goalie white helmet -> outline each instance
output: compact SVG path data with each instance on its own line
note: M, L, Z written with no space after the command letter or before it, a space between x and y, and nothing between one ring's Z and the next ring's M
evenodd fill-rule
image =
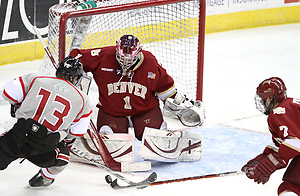
M117 41L116 50L116 58L122 69L123 76L130 68L132 68L134 64L135 65L140 58L140 54L141 48L140 41L135 36L131 35L124 35Z

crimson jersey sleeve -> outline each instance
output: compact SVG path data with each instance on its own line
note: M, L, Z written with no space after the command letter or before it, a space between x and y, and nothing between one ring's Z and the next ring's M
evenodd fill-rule
M283 158L286 161L300 154L300 120L299 122L300 116L300 99L287 98L280 103L268 116L268 123L269 127L274 143L278 148L276 150Z
M142 66L146 67L149 70L154 69L153 72L149 71L148 72L147 78L156 78L153 81L152 91L156 93L158 97L162 100L165 100L175 94L177 90L176 90L173 79L162 66L158 63L156 58L153 55L153 54L147 51L143 51L144 59Z
M115 58L115 55L111 56L107 56L102 54L103 52L101 54L102 49L103 48L96 48L92 49L73 49L70 53L69 55L75 58L77 58L82 62L84 71L87 72L92 72L92 73L96 72L99 67L100 67L101 61L105 61L105 58ZM101 58L99 58L100 56L101 55ZM104 52L105 54L105 49ZM104 59L103 57L104 55Z

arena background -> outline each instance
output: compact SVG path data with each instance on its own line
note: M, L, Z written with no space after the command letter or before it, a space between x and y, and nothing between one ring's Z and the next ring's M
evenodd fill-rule
M70 2L70 0L49 0L45 1L31 0L0 0L0 66L6 64L42 59L45 53L40 43L37 39L32 29L33 24L38 27L43 37L47 38L48 10L52 5L65 2ZM206 33L211 33L232 30L253 28L257 27L295 23L300 23L300 0L206 0L206 13L207 17L206 22Z

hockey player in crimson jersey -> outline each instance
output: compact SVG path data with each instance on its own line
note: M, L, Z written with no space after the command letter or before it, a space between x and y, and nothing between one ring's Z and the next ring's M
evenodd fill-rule
M286 167L290 161L291 161L283 177L283 181L278 190L278 195L283 196L295 196L300 195L300 120L300 99L288 98L286 94L286 87L283 81L277 77L272 77L261 82L257 88L255 100L256 102L257 109L267 115L268 115L268 120L269 129L272 135L273 144L266 147L263 153L251 160L245 165L242 168L248 178L253 179L255 182L264 184L268 181L271 174L277 170Z
M56 176L65 168L69 161L69 150L68 145L74 142L75 138L83 136L86 132L88 127L92 110L86 95L77 89L74 85L80 81L83 72L82 65L79 60L68 57L61 62L56 73L56 77L43 76L34 74L25 75L18 78L5 84L3 92L3 96L12 106L11 114L18 119L11 130L0 137L0 170L4 170L10 163L18 158L25 158L42 169L28 182L33 187L48 186L52 184Z
M139 39L132 35L125 35L121 37L116 46L110 46L101 48L87 49L75 49L71 51L70 56L80 59L84 67L84 71L92 73L99 90L99 103L97 107L99 108L97 124L98 131L107 124L111 128L114 133L128 133L129 122L128 117L132 122L136 138L141 140L145 127L149 127L159 129L164 122L160 108L158 98L164 101L168 98L177 96L178 104L184 101L184 97L180 95L175 87L173 79L159 63L153 54L148 51L142 50Z

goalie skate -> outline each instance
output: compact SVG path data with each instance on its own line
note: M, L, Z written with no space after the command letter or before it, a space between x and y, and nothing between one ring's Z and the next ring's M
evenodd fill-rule
M202 136L197 133L187 132L180 130L172 131L160 130L146 127L144 133L140 152L139 154L142 158L150 160L155 160L165 162L193 161L197 161L201 159L202 147L201 143L202 141Z

